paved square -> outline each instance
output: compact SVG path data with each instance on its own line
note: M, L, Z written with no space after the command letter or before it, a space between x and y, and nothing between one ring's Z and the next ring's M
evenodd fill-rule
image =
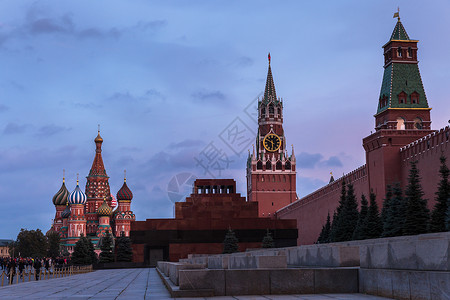
M59 278L47 280L26 282L0 288L0 299L97 299L170 299L170 295L154 268L147 268L145 269L126 269L100 270L89 273L75 275L63 278ZM359 294L328 294L326 295L275 295L253 296L233 296L202 298L188 298L191 299L222 299L226 300L231 299L247 300L260 299L279 299L288 300L292 299L305 300L360 300L375 300L388 299L374 296ZM180 299L189 299L187 298L177 298Z

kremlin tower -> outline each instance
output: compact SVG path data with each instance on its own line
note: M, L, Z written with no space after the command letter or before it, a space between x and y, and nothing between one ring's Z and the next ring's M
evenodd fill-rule
M293 145L291 155L288 154L286 147L286 140L283 127L283 102L281 98L277 98L270 63L271 58L269 53L268 59L269 63L265 90L263 98L258 100L258 130L256 144L256 151L254 145L252 154L248 156L247 167L247 196L249 201L256 201L259 205L259 217L274 217L274 212L297 200L296 191L296 164Z
M420 74L418 65L417 46L418 40L410 39L398 15L398 20L389 40L383 47L384 51L384 73L375 118L375 132L362 140L366 154L366 161L369 186L369 190L377 194L378 201L381 205L381 199L386 193L386 186L398 182L402 182L401 160L399 154L400 148L433 132L431 125L430 110Z
M53 203L56 209L56 213L51 230L59 233L62 245L66 246L68 251L72 252L75 244L79 239L82 234L88 237L97 248L99 244L99 240L109 231L113 236L119 236L123 232L125 236L129 236L131 223L135 220L135 216L131 209L131 202L133 195L126 183L126 178L122 187L118 192L117 197L118 206L113 215L113 208L116 204L114 198L111 194L108 179L101 154L103 139L98 130L98 135L94 140L96 147L94 160L87 179L85 193L80 189L78 177L77 180L77 185L74 191L70 195L65 185L65 179L63 176L63 183L60 189L53 197Z

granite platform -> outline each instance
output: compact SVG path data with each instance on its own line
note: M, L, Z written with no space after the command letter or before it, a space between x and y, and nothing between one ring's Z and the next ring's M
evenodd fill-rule
M42 281L37 281L27 282L0 288L0 299L106 299L170 299L170 295L154 268L145 268L141 269L119 269L100 270L84 274L79 274L64 278L59 278ZM267 295L261 296L257 295L243 296L210 297L190 298L177 298L180 299L220 299L227 300L231 299L246 300L272 299L321 300L376 300L389 299L375 296L360 294L320 294L318 295Z

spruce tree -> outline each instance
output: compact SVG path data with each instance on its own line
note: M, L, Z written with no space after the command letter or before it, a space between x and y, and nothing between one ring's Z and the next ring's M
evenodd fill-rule
M450 171L446 164L446 157L442 154L440 158L441 165L439 171L441 179L439 183L438 190L436 193L436 203L432 212L429 227L429 232L441 232L446 231L446 218L448 207L448 200L450 196L450 185L448 180Z
M353 233L352 239L355 240L361 240L365 238L363 234L365 230L365 227L366 223L365 224L367 214L368 212L368 203L366 198L364 194L362 194L361 197L361 208L359 214L358 221L354 232Z
M262 241L262 248L274 248L275 246L273 238L268 228L267 231L267 232Z
M230 228L227 233L223 242L223 253L226 254L238 252L238 240L235 235L234 231Z
M383 225L379 212L378 206L376 200L376 196L372 191L370 194L370 204L365 222L365 232L363 233L364 237L364 239L368 239L379 238L381 235L383 231Z
M359 214L357 208L357 203L352 184L348 184L347 188L347 192L344 200L342 208L338 207L337 218L337 222L335 231L334 236L336 242L345 241L351 240L358 221Z
M391 204L392 194L392 187L391 185L387 185L387 189L385 197L383 201L383 204L381 214L381 218L384 226L385 223L387 219L389 209Z
M112 239L111 235L109 231L107 231L105 236L103 238L102 236L101 245L101 252L99 256L99 262L102 263L106 263L113 262L114 260L114 254L112 248Z
M92 263L92 258L90 254L89 243L90 242L82 233L79 240L75 243L74 250L71 257L72 263L75 265L88 265Z
M420 180L419 171L417 167L417 162L411 162L411 167L408 179L408 183L406 191L405 191L407 206L405 219L403 233L405 235L413 235L425 233L427 232L428 225L429 219L429 210L427 207L427 200L423 199L424 193L420 184Z
M382 237L388 237L399 236L403 235L403 230L406 213L406 202L403 196L403 193L399 183L395 183L392 189L392 198L390 199L388 207L385 213L383 224L383 230Z
M125 236L123 232L122 232L120 237L117 240L117 258L116 260L120 262L131 262L132 260L132 253L131 240L130 238Z
M335 235L336 231L335 229L337 225L337 222L335 222L337 219L337 211L335 210L333 214L333 218L331 223L330 232L328 239L328 242L335 242L336 240Z
M89 239L87 239L89 252L89 257L90 255L91 260L90 264L94 264L97 263L98 258L96 253L95 252L94 246L91 240Z
M329 213L328 213L326 222L323 226L321 232L317 241L317 243L329 243L330 241L331 224L330 217Z
M346 184L344 178L342 181L340 200L337 208L333 215L333 217L330 235L330 242L333 242L342 241L340 240L342 233L341 234L342 229L342 216L344 212L345 208L346 198Z

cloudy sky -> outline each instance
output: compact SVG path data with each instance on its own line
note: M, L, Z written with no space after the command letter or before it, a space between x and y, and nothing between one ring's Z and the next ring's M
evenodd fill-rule
M304 196L327 182L330 170L338 177L364 164L365 156L361 143L373 128L383 69L382 45L387 42L397 20L391 17L399 5L403 23L410 37L419 40L420 70L432 112L433 128L438 129L446 125L449 118L448 93L450 69L450 2L443 0L428 4L424 1L218 1L30 1L2 0L0 6L0 195L2 211L0 238L15 238L20 228L48 230L55 213L51 199L61 186L63 168L69 190L74 190L78 172L83 186L93 160L98 123L103 137L103 158L114 195L123 183L123 170L127 169L127 181L134 194L132 206L138 220L149 218L169 218L173 216L173 205L189 188L185 181L191 176L200 177L235 178L240 194L246 195L245 161L257 128L254 115L255 99L263 92L267 68L267 54L270 50L277 95L284 100L284 126L288 144L294 144L299 166L297 180L298 196ZM246 137L238 145L232 133L237 129Z

